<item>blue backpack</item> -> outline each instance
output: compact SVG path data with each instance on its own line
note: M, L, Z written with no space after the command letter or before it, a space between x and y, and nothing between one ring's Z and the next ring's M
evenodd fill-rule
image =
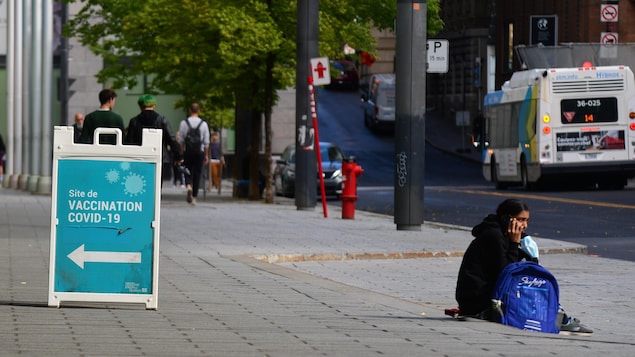
M499 275L496 282L493 299L494 311L493 320L502 324L526 330L549 333L559 333L560 322L558 313L559 309L559 287L556 279L548 270L536 263L529 261L521 261L507 266Z

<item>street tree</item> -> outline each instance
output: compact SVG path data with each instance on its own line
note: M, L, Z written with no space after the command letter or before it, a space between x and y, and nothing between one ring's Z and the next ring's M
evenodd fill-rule
M250 188L250 198L258 199L258 152L261 118L265 114L265 157L271 160L271 110L278 100L277 91L295 85L296 0L143 0L81 0L83 8L66 25L64 34L78 38L79 42L103 58L106 65L97 75L98 82L109 83L113 88L132 87L145 75L148 80L145 92L179 94L182 98L175 105L185 110L191 102L199 102L212 127L233 126L227 119L227 111L246 112L251 124L251 149L250 180L254 186ZM342 56L343 44L374 55L376 43L371 34L371 28L392 29L396 15L396 0L320 0L319 37L320 55L335 58ZM440 0L427 0L428 34L434 34L442 29L443 24L439 17ZM265 166L266 190L265 202L273 202L270 167L269 161Z

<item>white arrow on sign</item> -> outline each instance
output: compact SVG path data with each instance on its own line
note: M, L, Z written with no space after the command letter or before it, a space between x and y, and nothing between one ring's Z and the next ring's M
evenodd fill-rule
M88 262L109 263L141 263L141 253L129 252L109 252L87 251L84 250L84 244L83 244L67 256L70 259L82 269L84 269L84 263Z

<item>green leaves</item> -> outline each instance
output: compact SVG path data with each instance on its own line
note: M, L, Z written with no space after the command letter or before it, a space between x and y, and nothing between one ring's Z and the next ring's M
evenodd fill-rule
M84 7L69 23L65 30L67 35L76 36L83 45L89 46L94 53L102 57L107 65L97 76L100 82L112 83L114 88L133 87L143 74L150 78L146 91L184 95L183 108L191 101L198 101L207 110L233 108L236 95L256 95L251 102L254 108L265 110L264 91L265 65L268 55L274 57L273 79L274 91L294 85L295 76L296 18L296 0L111 0L83 0ZM344 44L374 54L376 43L370 31L371 26L381 29L391 29L396 15L396 0L320 0L320 56L342 57ZM443 24L438 18L439 0L428 0L428 30L439 30Z

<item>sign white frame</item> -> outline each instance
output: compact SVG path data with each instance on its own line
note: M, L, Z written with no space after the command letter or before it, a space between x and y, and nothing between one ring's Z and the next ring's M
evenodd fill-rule
M449 66L449 41L444 39L428 39L426 49L427 68L426 73L447 73Z
M135 303L144 304L147 309L158 309L159 247L160 223L160 198L162 158L162 129L144 129L142 136L142 145L122 145L122 138L123 134L119 128L97 128L95 132L95 144L84 144L74 143L74 131L72 126L54 126L54 134L52 185L51 234L48 306L59 307L64 302L119 303ZM58 211L58 200L61 195L58 191L59 179L59 166L61 159L69 162L73 160L94 161L96 165L108 161L119 161L123 163L145 163L154 164L153 170L155 182L151 184L155 192L151 192L154 202L153 218L152 222L147 222L153 231L152 236L151 269L151 292L114 293L95 291L83 292L63 291L56 291L55 284L56 275L59 269L56 264L58 244L57 230L59 222ZM108 257L105 259L121 259L115 263L138 263L139 256L133 253L97 252L88 252L88 257ZM103 134L115 134L118 142L114 145L99 144L98 137ZM74 252L67 257L82 268L83 263L78 262L71 256ZM80 249L84 253L83 244Z
M618 22L619 14L619 5L615 4L601 4L601 8L600 13L601 22ZM614 13L614 16L610 16L613 15Z
M313 79L313 86L325 85L329 85L331 82L330 69L330 65L328 57L321 57L317 58L310 58L311 72L311 76ZM315 73L319 70L322 73L323 77L321 78Z

